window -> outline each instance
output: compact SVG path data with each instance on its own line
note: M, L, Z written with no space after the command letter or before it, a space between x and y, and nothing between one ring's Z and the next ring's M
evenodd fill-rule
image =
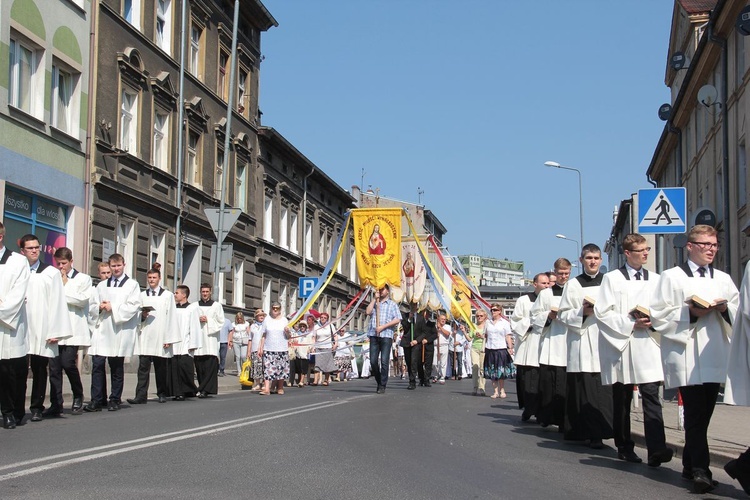
M33 48L28 44L15 39L11 38L9 52L9 104L34 116L41 119L43 112L43 72L40 68L44 53Z
M123 16L125 19L127 21L136 28L140 30L141 6L141 0L123 0Z
M247 163L238 160L237 169L236 167L235 192L235 205L243 211L247 212L246 199L246 183Z
M226 305L225 288L225 276L223 272L220 272L218 282L218 293L217 293L219 301L222 305Z
M349 272L349 276L351 280L356 282L356 254L353 248L350 245L349 255L350 267Z
M290 213L290 241L289 250L295 253L298 253L298 227L297 220L298 222L298 217L296 213Z
M225 101L227 101L228 94L227 85L227 75L229 72L229 53L222 49L221 48L219 56L218 76L217 87L217 94Z
M238 261L233 264L233 306L244 308L244 262Z
M249 106L248 102L249 97L247 90L249 83L248 72L241 68L238 72L237 93L237 102L236 104L238 112L244 116L247 116L246 110Z
M154 127L152 153L153 157L152 161L154 166L162 170L168 171L169 167L168 163L169 159L169 114L157 109L154 113Z
M124 256L125 262L125 273L132 277L134 254L134 221L120 221L117 226L116 243L116 252Z
M62 68L59 64L55 63L52 67L52 85L51 94L52 98L51 109L51 125L56 128L74 137L78 137L78 132L77 117L78 111L77 86L80 75Z
M17 190L6 184L3 202L4 208L3 221L6 230L5 239L6 244L16 241L26 234L35 234L42 243L42 250L41 257L44 262L52 263L53 255L57 248L67 245L67 229L68 221L67 217L68 207L59 203L31 194Z
M194 22L191 24L190 37L190 48L189 71L198 78L202 77L199 70L200 66L200 56L201 42L203 30Z
M264 207L263 230L263 238L269 242L273 242L272 231L272 223L273 217L272 206L272 199L266 193L264 200Z
M172 35L172 23L171 0L156 0L156 42L159 47L167 53L171 55Z
M188 136L187 158L186 179L188 183L194 186L201 186L200 168L198 162L200 150L201 135L193 130L190 130Z
M723 221L724 217L724 203L723 180L723 174L721 168L716 171L715 180L715 198L716 218L717 222Z
M281 206L280 229L280 238L279 245L284 248L288 248L288 208Z
M160 279L160 284L164 285L164 275L166 272L165 263L165 233L160 231L155 231L151 233L149 256L149 267L153 267L154 264L158 262L165 268Z
M120 140L120 148L126 151L133 155L137 155L137 126L138 114L137 110L138 102L138 94L129 89L124 89L121 94Z
M279 302L281 306L281 315L286 316L290 312L288 306L288 285L284 284L281 289L279 296Z
M262 306L264 311L270 312L271 296L271 280L264 277L263 282L263 287Z
M217 146L216 155L216 161L214 191L214 195L217 199L221 196L222 182L224 179L224 161L225 159L224 150L218 147Z
M312 260L312 222L305 222L305 258L311 260Z
M325 230L321 230L319 238L318 261L319 263L324 264L326 263L326 247L327 249L326 239L327 235Z
M737 201L738 199L737 207L740 208L747 204L747 161L745 143L743 142L738 145L737 168L738 170L737 175Z

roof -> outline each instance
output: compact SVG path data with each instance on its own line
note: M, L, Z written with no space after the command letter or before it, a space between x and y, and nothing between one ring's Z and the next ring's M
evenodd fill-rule
M718 0L678 0L678 1L682 7L687 13L691 15L710 12L715 6Z

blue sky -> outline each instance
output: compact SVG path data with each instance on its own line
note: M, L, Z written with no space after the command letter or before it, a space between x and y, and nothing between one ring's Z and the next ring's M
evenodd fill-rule
M360 182L365 169L364 188L380 188L380 195L417 203L419 189L425 190L421 200L449 230L443 241L452 255L473 254L524 261L529 275L548 269L558 256L575 257L576 244L555 238L557 233L579 240L578 175L542 166L549 159L582 172L585 239L603 246L611 231L613 208L640 188L649 188L645 173L664 125L657 117L658 107L670 98L664 80L673 2L665 0L587 0L515 2L500 0L262 0L280 25L263 34L260 100L264 125L274 127L345 190Z

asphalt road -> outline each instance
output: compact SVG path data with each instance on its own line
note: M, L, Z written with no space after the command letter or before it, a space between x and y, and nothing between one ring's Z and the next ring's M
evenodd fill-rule
M678 459L658 469L617 461L615 449L592 450L585 446L563 442L555 429L520 423L512 382L507 400L471 397L471 379L451 383L407 392L404 381L392 381L385 395L376 395L373 379L334 384L327 388L288 388L284 396L260 396L244 391L231 392L209 399L125 407L120 411L73 416L27 424L12 431L0 429L0 499L177 498L319 499L566 498L685 498L689 485L680 478L681 465ZM701 498L746 498L744 492L718 467L713 476L722 484L712 493ZM645 460L645 450L636 450Z

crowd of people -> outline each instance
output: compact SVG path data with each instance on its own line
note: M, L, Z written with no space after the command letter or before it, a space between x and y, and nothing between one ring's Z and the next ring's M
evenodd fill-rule
M5 247L5 227L0 223L0 409L5 430L26 423L27 378L31 372L30 422L63 415L63 371L72 387L71 413L117 411L122 405L125 358L138 355L137 383L131 406L148 402L150 374L153 367L158 403L210 397L218 393L218 377L225 375L226 352L233 351L238 374L245 360L251 360L252 390L260 395L283 394L286 386L328 385L334 380L373 376L378 394L385 394L390 374L408 378L408 390L471 376L474 396L485 396L486 379L492 384L491 398L506 398L505 379L515 378L522 422L557 427L565 440L585 442L592 448L604 447L603 440L614 439L619 459L640 464L631 435L630 410L635 386L642 397L648 466L657 467L672 460L675 451L666 444L659 388L678 388L684 403L685 437L682 475L698 494L712 490L717 485L711 474L707 432L721 385L726 383L725 402L750 405L750 330L750 272L746 271L741 294L727 274L711 266L718 247L716 229L698 224L688 233L687 262L658 274L645 269L650 250L643 235L629 234L622 243L626 265L603 275L600 271L602 252L594 243L583 246L580 258L582 274L571 278L572 263L563 257L554 261L554 271L535 275L533 292L518 299L511 319L505 318L499 305L477 310L474 325L448 319L448 315L395 304L386 285L378 289L366 309L370 323L362 338L335 328L328 313L308 312L300 322L291 326L278 302L272 303L269 314L257 308L250 323L238 312L233 323L226 320L221 304L211 299L212 286L201 284L199 301L190 302L191 289L179 284L173 293L160 286L161 272L157 263L147 273L144 289L125 273L125 257L116 253L98 267L99 283L95 288L90 277L74 269L72 251L64 247L54 251L56 267L42 263L40 240L31 233L20 238L18 254ZM750 449L724 467L750 494ZM84 390L78 366L78 352L86 348L91 360L90 400L84 405ZM359 374L353 345L360 344L363 364ZM109 365L109 389L104 365ZM45 406L49 381L49 406Z

